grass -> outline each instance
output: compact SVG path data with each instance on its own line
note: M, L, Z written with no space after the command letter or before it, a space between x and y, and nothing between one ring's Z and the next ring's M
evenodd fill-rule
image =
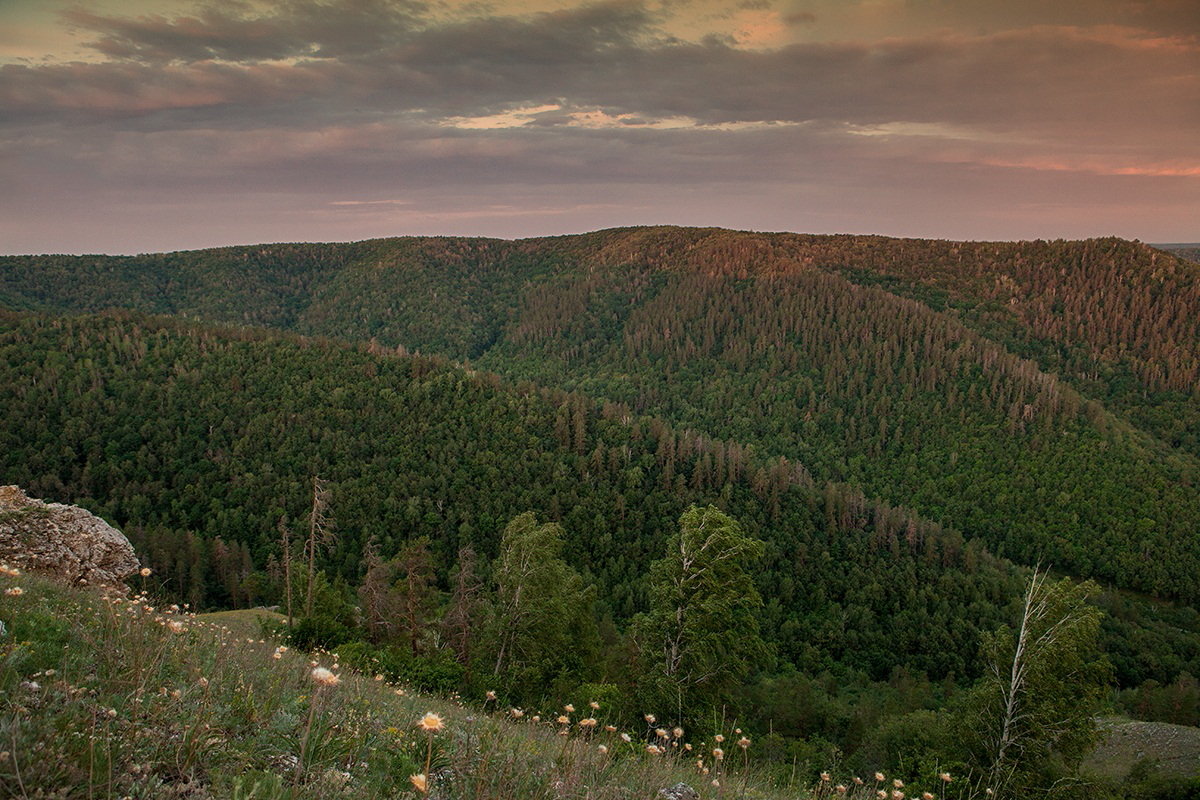
M286 620L286 616L277 612L262 608L245 609L203 613L195 615L195 619L200 622L213 624L226 629L232 634L242 637L261 637L263 628L262 622L280 623Z
M33 575L0 575L0 617L8 631L0 641L0 796L51 798L224 798L270 800L313 798L579 799L656 798L660 789L684 782L709 800L871 797L886 783L851 785L840 795L831 780L804 787L775 787L755 768L752 743L741 749L732 730L724 742L725 760L713 759L714 742L689 744L672 732L606 730L603 709L556 710L546 713L498 708L485 697L472 709L456 698L431 697L339 668L330 654L297 654L258 637L256 612L197 616L152 606L145 597L123 598L72 588ZM578 724L595 716L595 725Z
M1129 774L1139 762L1152 762L1156 772L1165 776L1180 778L1200 778L1200 728L1157 722L1138 721L1121 718L1107 718L1100 723L1107 737L1089 757L1083 766L1085 772L1103 777L1122 778Z

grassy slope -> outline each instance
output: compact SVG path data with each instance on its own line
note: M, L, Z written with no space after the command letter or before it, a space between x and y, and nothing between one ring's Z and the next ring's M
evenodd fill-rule
M487 800L494 798L653 798L658 788L686 780L706 797L794 798L816 796L810 787L773 785L755 763L753 743L745 755L727 742L731 757L720 766L705 758L709 773L700 775L692 754L708 749L701 741L690 754L682 746L668 748L668 755L649 755L644 749L651 730L632 731L630 744L600 728L588 735L572 723L565 738L549 712L536 721L534 709L517 722L507 709L469 707L455 699L423 696L369 677L343 673L339 685L317 689L310 679L310 656L286 651L274 659L275 644L236 634L210 620L152 608L139 599L107 601L94 592L71 589L41 577L0 575L0 589L23 588L21 597L0 595L0 617L10 634L0 642L0 789L2 796L181 798L414 798L408 777L424 769L428 740L414 725L428 711L443 716L447 728L432 738L433 797ZM319 662L331 666L333 658L318 654ZM718 774L725 787L710 784Z
M1083 768L1086 773L1107 777L1122 777L1128 774L1140 760L1156 762L1155 769L1165 775L1186 778L1200 777L1200 728L1164 723L1113 718L1102 721L1102 728L1107 734L1107 738L1085 762Z

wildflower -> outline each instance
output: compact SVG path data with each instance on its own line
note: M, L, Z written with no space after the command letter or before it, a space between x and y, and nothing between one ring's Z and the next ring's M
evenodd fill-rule
M724 742L725 738L722 734L718 734L714 736L714 739L718 744Z
M644 716L645 721L650 725L654 725L656 721L656 717L652 714L647 713Z
M742 749L746 749L750 746L751 742L747 737L744 736L739 739L737 743Z
M398 696L403 696L405 693L403 689L401 688L396 688L393 693L397 695Z
M310 672L311 679L320 686L337 686L340 682L340 678L329 669L322 667L316 667Z
M556 720L558 724L566 725L570 723L570 718L566 715L559 715Z
M143 577L148 577L152 574L152 570L148 567L144 567L140 569L139 574Z
M885 774L881 772L877 772L873 775L876 782L882 782L885 778Z
M606 745L600 744L597 749L600 754L605 754L609 751Z
M515 719L519 719L523 717L525 712L522 710L517 708L513 708L510 712L511 716Z
M623 741L628 743L631 742L631 736L627 733L620 733L620 737Z
M495 701L497 698L497 693L493 690L488 690L486 693L486 701Z
M903 792L898 789L894 789L891 794L892 800L904 800L905 796Z
M900 789L904 787L903 781L897 778L893 780L893 788Z
M860 786L864 784L863 779L857 776L852 777L852 781L856 786Z
M684 733L683 729L678 726L672 729L672 735L677 739L682 738Z
M106 713L109 718L114 718L117 716L117 712L115 708L109 708Z
M441 716L432 712L427 712L417 724L421 729L432 733L444 729L444 722Z
M539 723L541 718L540 715L534 715L531 719L533 723Z
M201 688L207 688L209 685L209 680L203 676L198 679L198 683Z
M650 744L646 746L646 752L653 754L660 754L660 748L656 745Z
M616 726L610 724L603 727L606 732L613 733L617 731Z
M384 676L381 674L376 674L373 679L377 682L381 682L384 680Z
M598 702L593 700L589 702L589 707L593 710L599 710L600 706Z
M846 794L848 791L848 787L843 784L839 784L835 787L835 791L839 794Z
M693 747L690 743L686 743L684 746L685 750L689 751L690 752L693 748Z
M922 800L935 800L935 796L930 792L926 791L922 793Z
M820 780L823 782L829 782L831 779L830 773L826 772L820 772Z
M723 760L724 752L721 748L717 747L712 750L712 754L717 761Z
M272 658L278 660L282 658L282 653L278 650L277 650L273 652Z
M720 785L719 780L715 778L711 780L711 784L715 787L719 787Z
M951 782L952 778L948 772L941 772L938 777L944 782L947 783Z
M563 709L569 714L575 712L575 707L571 704L566 704Z
M12 587L5 590L5 594L8 596L21 596L25 591L20 587Z
M578 723L579 726L586 729L590 729L595 727L598 724L596 719L592 718L585 718Z
M187 631L187 626L182 622L178 620L170 620L167 624L168 629L175 634L181 634Z
M882 789L876 791L876 797L880 800L886 800L887 796L888 796L886 791Z
M425 774L415 774L410 776L410 781L417 790L422 793L428 793L427 778Z
M658 738L666 739L670 737L670 734L664 729L660 728L656 729L655 733Z

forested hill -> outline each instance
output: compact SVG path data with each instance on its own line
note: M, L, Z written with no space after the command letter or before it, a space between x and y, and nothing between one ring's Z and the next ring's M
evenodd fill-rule
M16 257L0 260L0 302L10 308L69 313L121 306L227 322L251 323L467 360L512 379L575 391L718 438L740 441L804 465L816 483L847 482L892 505L904 505L1024 563L1042 562L1157 594L1195 600L1200 596L1197 392L1200 290L1196 266L1144 245L1112 239L1081 242L965 243L868 237L738 233L720 230L641 228L523 241L436 238L379 240L343 245L275 245L129 257ZM661 456L671 471L680 457L667 444Z
M938 677L976 674L980 634L1001 624L1021 581L1014 569L957 533L841 486L814 487L802 468L731 442L713 440L565 392L507 387L497 376L465 370L431 358L387 354L279 334L221 329L170 319L117 315L60 318L0 312L0 475L38 495L85 505L124 527L166 591L199 607L243 605L281 596L278 555L281 525L302 536L314 474L330 482L337 543L321 562L335 576L357 586L367 539L390 555L405 542L428 536L442 585L464 546L486 561L495 557L504 524L526 510L563 524L568 559L597 589L597 615L621 627L646 606L644 577L683 510L693 503L718 505L767 545L753 575L766 603L760 621L782 664L815 671L841 664L885 680L897 665Z

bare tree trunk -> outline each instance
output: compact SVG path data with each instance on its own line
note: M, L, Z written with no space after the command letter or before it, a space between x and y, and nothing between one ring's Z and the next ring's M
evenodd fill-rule
M1004 705L999 737L996 744L996 754L989 773L988 782L989 796L999 799L1012 773L1008 757L1009 750L1017 741L1016 721L1022 714L1021 697L1025 684L1029 663L1029 632L1032 625L1047 613L1042 591L1048 573L1035 569L1026 593L1017 640L1007 682L1001 681L1001 689ZM997 680L1002 676L996 674Z
M293 612L292 561L292 556L290 540L290 531L285 517L281 517L279 525L281 548L282 552L286 598L286 606L289 630L291 630L294 621Z
M329 534L325 513L328 506L328 493L325 482L318 477L314 475L309 537L306 542L307 568L307 579L305 609L305 616L311 616L313 603L315 572L315 562L318 546L328 538Z

